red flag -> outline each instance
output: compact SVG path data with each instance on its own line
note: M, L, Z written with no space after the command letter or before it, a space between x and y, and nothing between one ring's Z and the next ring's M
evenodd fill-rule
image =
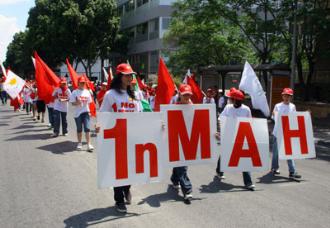
M194 79L193 75L191 76L187 76L187 84L191 86L193 94L193 97L192 95L191 99L194 104L201 104L203 102L203 98L204 96L202 91Z
M175 90L175 85L172 78L171 77L165 64L162 59L163 58L160 58L158 72L158 82L155 99L155 111L159 111L160 109L160 104L169 104L174 94Z
M92 117L96 117L96 105L94 101L94 99L91 100L93 101L89 104L90 112L90 113Z
M60 79L59 78L47 65L38 55L36 51L35 53L35 59L39 61L42 65L46 74L46 75L49 79L49 80L54 87L58 87L60 83Z
M36 51L34 54L36 60L35 73L36 80L38 92L38 98L43 101L47 104L53 101L54 99L52 95L54 88L59 86L60 80L49 68L41 59L38 55Z
M138 76L137 79L138 85L141 90L146 88L146 86L143 82Z
M72 86L74 90L78 88L78 80L79 76L78 75L73 68L68 59L69 58L66 58L66 62L70 76L70 78L72 82Z

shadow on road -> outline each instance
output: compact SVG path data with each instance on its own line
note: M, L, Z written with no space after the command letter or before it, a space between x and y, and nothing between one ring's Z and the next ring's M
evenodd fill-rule
M94 225L102 223L131 217L144 215L145 213L137 214L139 213L129 213L123 214L116 211L115 207L109 207L107 208L103 208L93 209L70 217L64 220L65 226L67 228L83 228ZM108 217L112 217L113 218L105 219ZM110 223L108 227L111 227Z
M145 198L141 200L138 204L139 205L141 205L147 203L149 206L154 207L160 207L162 202L177 202L179 201L184 202L184 201L183 197L178 194L178 191L173 188L172 185L168 185L167 191L163 193L152 195ZM198 198L194 197L190 200L193 201L198 200L202 200L202 198Z
M36 132L47 131L51 131L51 129L46 128L44 129L31 129L23 130L18 132L14 132L10 134L12 135L21 134L29 132Z
M322 160L324 160L330 162L330 144L329 142L321 141L320 141L315 145L316 149L316 158Z
M203 193L219 193L221 190L231 192L236 192L247 191L245 187L241 186L237 186L221 181L216 177L214 177L212 182L211 182L207 185L201 185L200 188L200 192Z
M12 130L23 129L27 129L36 127L40 127L38 126L29 124L25 123L21 125L14 128L12 128Z
M7 123L0 123L0 126L9 126L9 124Z
M11 138L5 140L7 141L13 141L30 140L47 139L49 139L51 134L49 133L42 133L40 134L36 134L30 135L32 134L26 135L21 135Z
M290 177L286 177L279 175L274 175L272 174L274 173L270 172L259 178L259 182L256 183L271 184L277 184L291 182L295 182L295 181L289 178ZM307 181L302 179L298 181L297 182L302 182Z
M50 144L36 148L43 150L48 151L55 154L62 154L70 152L75 152L76 150L77 143L76 142L68 141L67 139L67 141L55 143L54 144Z

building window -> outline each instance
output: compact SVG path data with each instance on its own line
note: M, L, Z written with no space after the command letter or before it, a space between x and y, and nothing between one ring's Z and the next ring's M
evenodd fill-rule
M122 15L123 17L124 5L120 5L117 10L118 10L118 14L121 18Z
M130 0L124 4L125 8L125 12L127 13L134 10L134 0Z
M150 40L154 39L159 38L159 18L156 18L156 19L149 21L149 38Z
M162 18L162 28L163 30L167 30L168 29L170 24L171 18L167 17L169 18Z
M137 31L136 36L136 42L139 42L148 40L148 22L141 24L137 26L136 33Z
M158 69L159 56L159 52L157 51L154 51L150 52L150 73L156 73Z
M137 0L137 7L139 7L149 2L149 0Z

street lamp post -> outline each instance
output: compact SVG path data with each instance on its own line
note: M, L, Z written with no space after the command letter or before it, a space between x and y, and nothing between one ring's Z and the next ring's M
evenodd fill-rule
M297 10L298 0L295 0L293 8L293 17L294 15L293 22L293 27L292 44L292 52L291 65L291 69L290 86L293 90L294 88L295 79L296 71L296 61L297 43Z

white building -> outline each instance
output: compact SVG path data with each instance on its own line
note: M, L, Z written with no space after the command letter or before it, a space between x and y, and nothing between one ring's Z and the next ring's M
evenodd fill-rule
M120 29L123 30L129 31L131 38L128 47L128 56L131 64L134 70L145 74L150 75L157 73L158 67L158 63L161 52L164 48L162 39L169 26L171 17L173 10L171 6L175 0L117 0L119 14L121 18L121 22Z

